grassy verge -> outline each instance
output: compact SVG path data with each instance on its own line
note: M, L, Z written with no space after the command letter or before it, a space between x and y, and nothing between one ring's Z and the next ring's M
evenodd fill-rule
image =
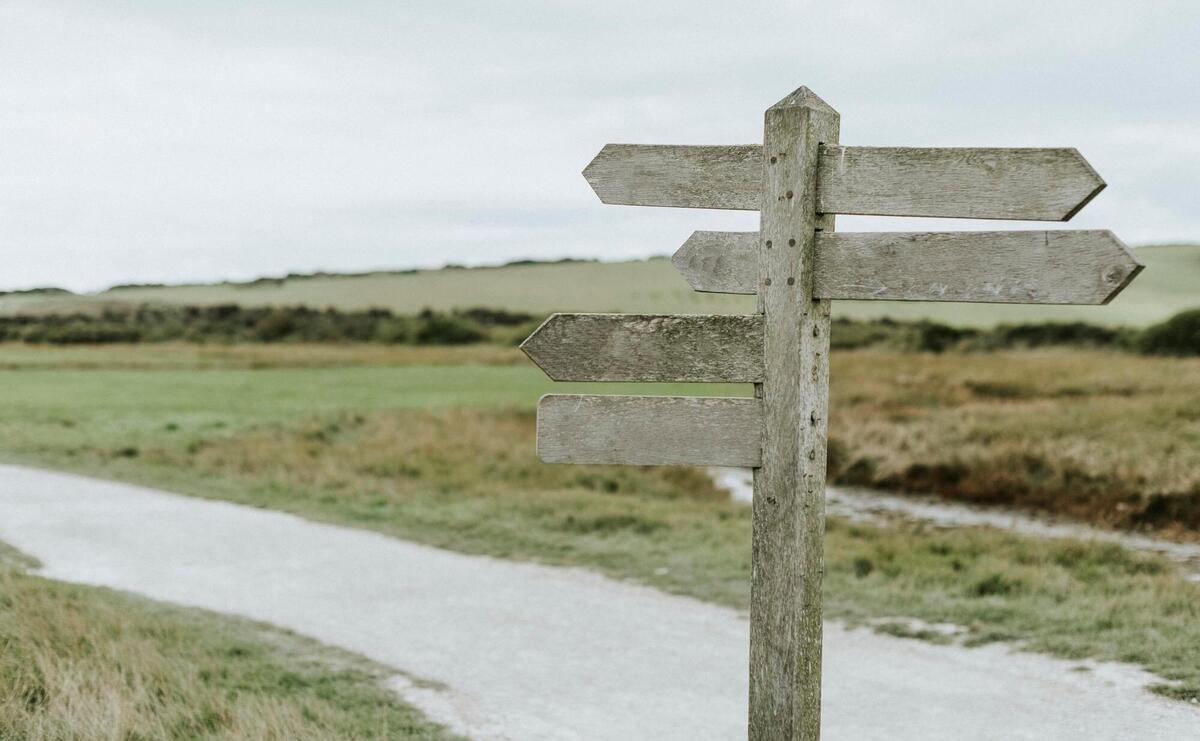
M331 413L297 421L276 422L209 439L197 446L163 445L99 466L110 475L162 485L188 493L288 511L314 519L364 528L460 551L587 568L743 609L749 602L749 508L734 504L696 469L543 465L532 453L533 415L524 411L447 409ZM1107 545L1032 540L980 528L940 532L919 527L868 527L831 519L827 543L827 609L830 616L860 622L907 618L964 625L968 641L1019 640L1035 649L1070 658L1094 657L1138 663L1179 684L1161 688L1172 696L1190 698L1200 694L1200 587L1182 580L1167 562Z
M8 458L163 486L181 492L290 511L310 518L365 528L461 551L586 567L739 608L748 602L749 511L728 501L700 470L542 465L534 459L532 403L554 387L533 368L499 363L326 366L280 360L253 371L230 357L229 365L203 370L129 368L4 371L0 394L0 448ZM839 473L876 483L915 484L921 468L955 464L965 471L951 486L929 478L930 489L961 497L989 486L1007 502L1094 517L1105 509L1071 508L1086 496L1012 496L1014 492L1101 492L1118 483L1135 492L1116 502L1145 507L1144 491L1186 495L1200 467L1195 441L1198 362L1136 358L1098 353L1007 353L973 357L854 352L834 354L834 425ZM908 618L965 625L969 641L1014 639L1061 656L1118 659L1137 663L1180 683L1162 691L1180 698L1200 695L1200 588L1181 579L1166 562L1105 545L1038 541L980 529L940 532L918 528L876 528L831 521L828 543L827 600L829 615L860 622ZM739 393L744 387L655 386L655 393ZM611 394L648 389L617 384L583 387ZM1042 457L1042 468L1010 465L1019 455Z
M7 550L0 559L0 738L33 741L56 739L417 739L428 740L452 738L382 687L385 671L366 660L260 624L157 603L108 590L59 583L25 574L22 563Z

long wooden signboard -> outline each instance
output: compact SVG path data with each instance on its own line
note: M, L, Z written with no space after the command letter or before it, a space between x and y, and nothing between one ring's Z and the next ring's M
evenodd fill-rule
M823 146L818 156L819 175L815 205L819 213L1067 221L1105 187L1105 183L1075 149L847 147ZM729 146L675 146L614 144L606 145L582 173L605 204L751 210L759 210L762 191L763 147L759 145Z
M549 395L538 406L537 452L546 462L721 465L754 467L748 736L753 741L817 741L820 731L823 542L831 299L1100 304L1113 299L1143 267L1115 236L1105 231L1047 231L834 233L834 213L1066 221L1105 186L1075 149L931 149L840 146L838 114L808 89L802 87L766 111L763 145L721 147L606 145L583 173L605 204L759 210L760 230L754 233L696 232L675 255L673 262L695 290L758 295L757 314L746 316L666 316L556 313L521 346L552 379L569 381L753 382L755 398Z
M1113 233L1103 230L1057 230L1053 231L825 233L816 234L814 294L823 299L934 301L1062 304L1105 304L1121 291L1143 267ZM696 231L673 256L673 263L696 291L752 295L758 293L758 233Z

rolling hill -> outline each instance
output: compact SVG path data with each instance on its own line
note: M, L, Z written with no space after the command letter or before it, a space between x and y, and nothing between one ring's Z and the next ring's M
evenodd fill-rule
M106 305L163 302L181 304L304 305L345 309L386 308L409 315L425 308L450 309L480 306L526 311L538 315L558 311L614 311L660 313L740 313L754 311L753 297L697 293L691 290L665 257L639 261L539 263L489 267L265 279L251 283L118 288L92 295L12 295L0 298L0 313L30 313L95 309ZM1147 267L1125 291L1108 306L1045 306L896 302L835 302L834 315L861 318L929 319L960 326L989 326L1001 323L1044 321L1081 321L1109 325L1144 326L1166 318L1184 309L1200 307L1200 245L1164 245L1140 247L1135 252Z

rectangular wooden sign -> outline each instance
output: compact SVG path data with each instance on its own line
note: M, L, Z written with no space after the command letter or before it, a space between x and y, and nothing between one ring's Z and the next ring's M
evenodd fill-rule
M763 363L762 317L758 315L637 315L615 314L554 314L521 344L521 349L552 379L558 381L756 382L761 380Z
M1067 221L1105 187L1105 183L1075 148L925 148L903 147L823 147L816 207L818 212L846 214Z
M652 465L669 464L755 467L761 462L762 406L758 399L747 398L565 395L545 395L538 404L537 449L540 459L548 463L578 463Z
M1105 183L1074 148L949 148L859 147L829 145L820 148L816 205L817 213L1066 221L1105 187ZM716 146L684 146L608 144L582 172L603 203L612 204L746 210L759 210L763 181L762 145Z
M1046 304L1106 304L1142 270L1141 262L1110 232L1103 230L1053 230L1049 231L821 233L816 234L814 293L820 299L934 301ZM695 232L675 254L672 262L697 291L743 294L758 293L758 232Z

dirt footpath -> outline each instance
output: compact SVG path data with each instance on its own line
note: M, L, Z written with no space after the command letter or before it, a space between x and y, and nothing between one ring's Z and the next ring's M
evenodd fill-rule
M0 466L0 539L42 560L47 577L124 589L159 599L267 621L373 658L406 674L394 681L397 690L426 713L474 738L519 741L585 739L744 739L748 622L735 611L603 578L587 572L459 555L366 532L312 523L288 515L21 467ZM999 645L981 649L941 646L826 625L825 739L1059 739L1195 739L1200 736L1200 710L1140 690L1149 677L1129 667L1106 665L1078 672L1079 663L1011 652Z

